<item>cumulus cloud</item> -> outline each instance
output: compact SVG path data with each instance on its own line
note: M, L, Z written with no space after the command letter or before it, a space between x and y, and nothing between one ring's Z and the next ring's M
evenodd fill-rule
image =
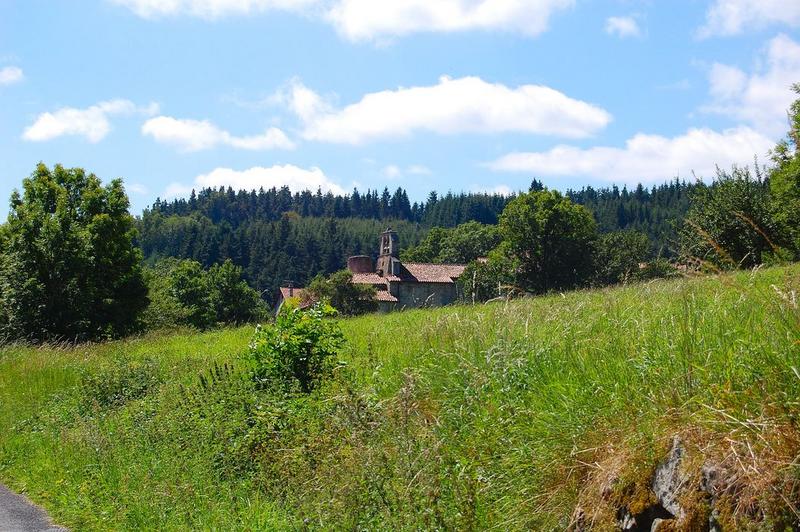
M733 164L743 165L752 164L754 155L763 156L775 145L773 141L753 129L743 126L718 132L708 129L691 129L682 135L670 138L658 135L638 134L627 141L624 148L612 147L595 147L584 149L566 145L561 145L544 152L510 153L489 164L490 168L497 171L520 172L545 176L562 176L596 178L612 182L632 184L660 182L676 176L689 179L694 171L698 177L711 177L715 175L716 165L727 167Z
M358 0L340 0L327 12L327 17L341 34L351 40L371 40L388 36L399 36L419 32L452 32L468 30L497 30L514 32L530 36L539 35L547 29L550 17L556 12L569 8L574 4L574 0Z
M629 16L625 17L610 17L606 19L605 30L609 35L615 35L620 38L633 37L638 37L642 34L637 21L632 17Z
M135 114L142 114L151 115L158 112L157 104L141 107L128 100L122 99L117 99L102 102L84 109L65 107L53 112L46 112L39 115L31 126L25 129L21 138L28 141L45 141L66 135L82 136L91 143L96 143L105 138L111 129L109 117L117 115L123 116Z
M432 171L428 168L422 165L410 165L404 168L394 164L390 164L383 168L381 172L384 177L391 180L397 179L407 175L426 176L432 174Z
M739 34L748 29L760 29L777 23L794 27L800 26L800 2L793 0L716 0L707 11L705 24L698 31L698 37L703 38L714 36L727 36Z
M149 19L162 17L186 15L207 19L215 19L233 15L244 15L272 10L300 10L318 4L320 0L110 0L114 3L126 7L140 17Z
M274 149L293 149L295 145L282 130L271 126L262 135L248 136L235 136L207 121L201 121L175 118L166 116L158 116L145 121L141 129L143 135L150 136L158 142L173 145L182 151L189 152L211 149L220 145L225 145L239 149L258 151Z
M344 189L332 180L318 167L307 169L288 164L268 167L253 167L242 171L221 167L196 177L192 186L188 186L180 183L173 183L168 186L165 192L165 197L172 197L186 195L193 189L228 187L239 190L252 190L276 188L287 186L294 191L311 190L320 189L324 192L330 192L341 195L345 193Z
M721 64L714 64L709 73L709 78L711 102L700 109L705 112L723 115L747 123L764 134L776 137L784 133L788 127L786 119L786 111L796 96L790 89L792 84L800 81L800 44L785 35L779 35L767 43L764 54L758 61L759 67L749 74L737 67Z
M125 7L141 17L150 19L161 17L186 15L207 19L215 19L227 16L252 14L272 10L293 11L323 19L332 25L342 35L351 40L373 40L421 32L451 32L471 30L500 30L535 36L546 30L551 16L574 5L575 0L324 0L110 0Z
M302 136L309 140L337 143L356 144L391 138L403 138L420 131L447 135L465 133L482 133L486 134L515 132L576 138L586 137L605 127L613 119L608 112L589 103L571 98L560 92L544 86L526 84L513 89L498 83L489 83L477 77L454 79L443 76L435 86L402 88L367 94L358 102L336 110L296 80L287 96L289 105L303 122Z
M150 190L146 186L140 183L131 183L126 185L126 189L130 192L136 194L145 194Z
M17 83L24 79L24 75L22 69L18 67L14 66L8 66L0 69L0 86L9 85Z

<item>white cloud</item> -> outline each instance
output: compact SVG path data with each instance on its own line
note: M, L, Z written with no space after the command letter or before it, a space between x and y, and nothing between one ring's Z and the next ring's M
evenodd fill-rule
M219 128L210 122L184 119L177 119L166 116L160 116L147 120L143 125L141 130L143 135L151 136L158 142L177 146L180 150L188 152L210 149L220 145L227 145L235 148L248 150L293 149L295 145L282 130L274 127L268 128L262 135L239 137Z
M763 157L774 144L772 140L747 127L739 127L718 132L708 129L691 129L681 136L669 138L658 135L638 134L627 141L624 148L610 147L594 147L586 149L562 145L545 152L511 153L489 164L490 168L497 171L522 172L545 176L563 176L597 178L612 182L632 184L660 182L674 177L691 178L693 171L699 177L709 178L715 176L716 166L727 167L733 164L743 165L752 164L754 156Z
M149 115L155 114L158 110L157 104L153 104L143 107L136 106L133 102L123 99L117 99L102 102L84 109L65 107L53 112L48 112L40 114L31 126L25 129L22 138L28 141L45 141L67 135L84 136L90 143L96 143L103 139L111 130L110 116L119 115L124 116L137 113Z
M605 30L609 35L615 35L621 38L632 37L638 37L642 34L637 22L633 17L628 16L626 17L610 17L606 19Z
M304 123L303 137L309 140L338 143L357 144L389 138L405 138L418 131L428 131L440 134L516 132L577 138L586 137L606 126L613 119L608 112L589 103L571 98L556 90L540 85L525 85L515 88L486 82L476 77L453 79L443 76L435 86L403 88L367 94L359 102L335 110L312 91L296 81L288 97L290 106Z
M392 180L400 178L402 175L402 170L396 165L387 165L382 171L383 176L388 179Z
M180 183L173 183L168 186L165 192L165 197L185 196L193 189L200 189L210 187L229 187L239 190L257 190L262 187L266 190L275 187L287 186L294 191L313 190L320 188L324 192L330 191L335 194L343 195L345 192L343 188L334 182L318 167L307 169L288 164L269 167L254 167L241 171L223 167L217 168L210 172L196 177L192 186L188 186Z
M374 40L420 32L451 32L473 30L500 30L531 36L539 35L547 29L549 20L554 13L572 7L576 0L320 0L109 0L129 9L139 16L150 19L162 17L187 15L211 20L226 16L245 15L273 10L291 11L320 18L332 24L340 34L351 40Z
M170 16L187 15L207 19L215 19L231 15L244 15L271 10L299 10L317 4L319 0L110 0L114 3L128 8L140 17L149 19Z
M408 174L415 175L432 175L433 172L427 167L422 165L411 165L406 170Z
M7 66L0 69L0 86L9 85L20 82L24 79L24 75L22 69L18 67L14 66Z
M711 102L700 109L705 112L724 115L737 120L745 122L764 134L776 137L782 135L788 127L786 116L787 109L796 97L789 87L800 80L800 44L785 35L779 35L768 42L763 58L758 59L759 67L749 75L737 67L715 63L710 70L709 77Z
M383 168L381 172L384 177L391 180L398 179L406 175L425 176L432 175L432 171L428 168L422 165L412 165L402 168L395 164L391 164Z
M530 36L539 35L547 29L550 17L556 12L573 6L575 0L361 0L338 0L326 15L342 35L351 40L372 40L382 37L400 36L418 32L452 32L470 30L498 30L519 33Z
M739 34L748 29L760 29L775 24L783 24L793 27L800 26L800 3L795 0L716 0L706 13L706 22L698 31L698 37L703 38L714 36L726 36Z
M136 194L145 194L150 190L146 186L140 183L130 183L126 185L126 189L130 192Z

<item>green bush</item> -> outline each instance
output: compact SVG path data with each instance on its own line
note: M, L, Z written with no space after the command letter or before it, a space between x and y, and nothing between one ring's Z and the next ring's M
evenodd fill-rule
M251 364L254 378L260 386L287 393L309 393L333 370L339 349L343 346L344 338L338 324L327 319L336 315L336 310L326 303L319 303L306 312L296 308L281 312L277 317L274 326L258 327L249 347L248 358Z

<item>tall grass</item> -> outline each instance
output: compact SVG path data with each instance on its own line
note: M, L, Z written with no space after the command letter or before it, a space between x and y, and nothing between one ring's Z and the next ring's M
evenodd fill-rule
M797 505L800 375L800 311L797 304L800 267L795 266L687 280L665 281L485 305L367 316L341 322L348 342L341 356L346 363L326 386L302 400L278 403L251 389L240 360L253 330L245 328L199 334L188 332L71 348L5 348L0 356L0 480L44 504L60 522L79 529L184 529L322 528L563 529L570 525L576 506L584 506L601 529L612 522L614 504L630 487L645 483L675 434L681 434L699 464L711 459L744 480L730 486L731 523L790 521ZM88 400L103 379L116 383L100 390L124 401Z

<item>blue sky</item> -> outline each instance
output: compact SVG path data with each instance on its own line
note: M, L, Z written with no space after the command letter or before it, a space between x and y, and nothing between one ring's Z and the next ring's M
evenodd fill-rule
M789 84L800 81L800 2L793 0L609 0L80 0L1 0L0 11L0 216L7 214L7 198L39 161L82 167L104 178L123 177L136 214L156 198L186 195L193 188L224 185L242 188L281 186L343 190L404 186L416 201L432 190L520 190L535 176L554 188L662 182L675 177L712 176L715 165L748 164L756 154L762 159L786 129L785 110L793 99Z

